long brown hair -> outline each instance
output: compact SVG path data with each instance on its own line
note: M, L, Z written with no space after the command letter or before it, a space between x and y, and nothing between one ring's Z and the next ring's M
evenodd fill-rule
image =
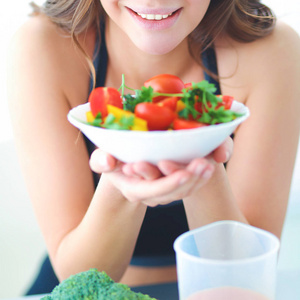
M190 38L191 43L199 45L202 49L208 48L221 33L226 33L235 40L241 42L251 42L255 40L266 36L271 33L274 27L276 19L272 11L258 0L212 0L206 14L201 22L195 30L191 33Z
M266 36L272 32L276 20L272 11L258 0L211 0L209 7L203 19L194 31L190 34L189 39L190 46L193 45L193 49L197 49L197 52L209 47L222 32L226 33L235 40L242 42L251 42L255 40ZM85 31L91 26L95 26L99 29L99 24L105 19L105 13L99 0L46 0L43 6L39 7L32 3L35 12L41 12L48 16L53 22L70 34L74 42L84 54L87 59L91 69L94 80L95 74L92 62L80 44L77 37L81 33Z

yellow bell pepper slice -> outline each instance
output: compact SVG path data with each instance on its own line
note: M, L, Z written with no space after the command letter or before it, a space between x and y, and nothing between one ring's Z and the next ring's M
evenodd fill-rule
M89 111L87 113L86 111L86 116L87 122L92 123L95 119L95 118L92 113L93 112Z
M185 107L185 105L183 101L181 100L179 100L177 101L176 112L178 112L184 109Z
M134 116L134 122L132 128L131 126L131 130L146 131L148 131L147 125L147 121L142 119L135 116L132 112L126 111L117 107L108 104L107 107L108 113L109 113L113 114L117 121L121 119L123 116L127 117Z

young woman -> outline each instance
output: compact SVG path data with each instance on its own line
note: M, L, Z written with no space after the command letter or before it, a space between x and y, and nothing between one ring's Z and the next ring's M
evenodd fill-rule
M173 245L174 239L183 232L215 221L228 219L241 221L262 228L280 236L284 221L299 134L300 92L300 44L298 35L285 24L277 22L269 9L257 0L151 0L77 0L49 1L41 8L36 7L36 13L17 33L11 44L9 67L9 99L18 152L35 212L47 246L51 263L60 281L71 275L94 267L105 271L114 279L132 286L136 285L176 281L176 272ZM121 75L125 73L126 85L139 89L148 78L163 73L178 75L184 82L197 82L206 79L216 83L220 93L231 95L249 107L252 116L234 133L234 151L225 169L223 162L227 161L233 149L229 139L209 157L196 159L185 165L163 160L155 166L145 162L125 164L95 148L67 120L66 115L71 108L86 102L93 85L119 87L121 83ZM33 288L30 293L49 292L58 283L47 259L39 278L49 285L40 290Z

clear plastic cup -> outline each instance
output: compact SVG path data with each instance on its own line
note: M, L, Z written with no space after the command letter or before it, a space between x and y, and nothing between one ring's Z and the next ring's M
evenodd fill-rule
M235 221L219 221L185 233L180 236L175 240L174 245L176 255L179 295L180 300L213 300L217 299L228 300L275 300L276 283L277 261L280 243L278 238L274 235L261 229Z

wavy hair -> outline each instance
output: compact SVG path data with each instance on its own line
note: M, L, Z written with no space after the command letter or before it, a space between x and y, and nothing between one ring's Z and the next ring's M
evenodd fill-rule
M195 52L190 50L195 48L198 53L211 46L216 38L222 33L226 33L234 40L247 43L269 35L272 31L275 25L276 19L270 8L260 2L260 0L212 0L203 19L200 23L190 35L189 38L190 52L196 57ZM78 40L78 35L84 32L91 26L95 26L100 31L100 23L103 22L106 15L99 0L46 0L43 6L38 6L33 3L34 12L43 13L49 17L52 21L69 34L76 45L86 57L92 72L93 79L95 79L95 73L91 58L86 53Z

